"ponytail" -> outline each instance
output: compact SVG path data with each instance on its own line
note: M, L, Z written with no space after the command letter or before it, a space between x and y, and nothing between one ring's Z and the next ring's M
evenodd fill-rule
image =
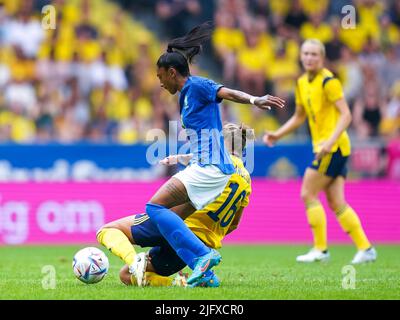
M211 38L213 26L211 22L206 22L191 30L189 33L182 37L174 39L168 43L167 52L160 57L157 63L157 68L163 67L167 69L171 67L175 68L182 76L186 76L190 75L189 64L191 64L194 57L200 53L202 48L203 43Z
M182 37L175 39L168 43L167 52L171 52L175 51L181 53L186 59L190 64L194 57L201 52L202 44L207 41L211 38L212 30L213 26L211 22L206 22L191 30L188 34Z

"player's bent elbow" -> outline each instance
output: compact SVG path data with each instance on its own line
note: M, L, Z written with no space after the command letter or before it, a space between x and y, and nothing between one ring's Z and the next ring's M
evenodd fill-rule
M349 111L346 118L347 118L348 125L350 125L353 119L353 117L350 111Z
M300 126L301 125L306 121L307 117L308 116L304 113L300 113L302 114L296 114L296 120L295 118L296 126Z

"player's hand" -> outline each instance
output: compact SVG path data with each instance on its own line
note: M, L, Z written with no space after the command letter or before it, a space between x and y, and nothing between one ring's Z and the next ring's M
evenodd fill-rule
M171 155L159 161L159 164L166 165L164 166L169 166L176 165L178 163L178 159L177 155Z
M282 108L285 106L285 100L282 99L278 97L270 95L264 95L266 96L258 97L256 98L253 104L260 108L265 110L266 109L271 110L271 107L275 107Z
M270 147L273 147L275 144L279 139L279 138L276 133L272 132L266 131L263 137L263 142Z
M187 154L183 154L177 155L177 159L179 163L185 166L187 166L192 158L193 158L193 154L191 153Z
M326 155L330 153L333 146L333 144L331 142L327 141L321 144L320 145L320 150L315 156L315 160L320 160Z
M159 164L170 166L178 164L178 162L185 166L187 166L192 158L194 154L190 153L189 154L185 154L171 155L159 161Z

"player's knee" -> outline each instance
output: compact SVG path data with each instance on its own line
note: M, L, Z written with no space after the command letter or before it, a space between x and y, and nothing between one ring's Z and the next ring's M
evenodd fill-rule
M104 226L103 226L99 228L96 233L96 238L98 242L98 243L102 244L102 240L104 232L103 233L104 229Z
M302 189L301 192L300 196L303 202L306 204L317 199L317 196L315 195L307 189Z
M156 215L161 211L159 210L166 209L162 206L151 202L148 202L145 208L146 212L149 216L151 218Z
M343 200L339 199L338 199L327 197L327 199L328 205L331 210L335 212L337 211L341 208L343 208L346 204Z
M97 232L96 233L96 237L97 241L101 244L103 244L102 241L103 236L107 228L108 229L117 229L121 231L123 231L118 224L114 223L115 222L111 222L109 223L108 223L99 228Z
M123 231L120 224L115 221L111 221L113 222L110 222L101 226L97 232L97 234L103 230L106 229L117 229L121 231Z

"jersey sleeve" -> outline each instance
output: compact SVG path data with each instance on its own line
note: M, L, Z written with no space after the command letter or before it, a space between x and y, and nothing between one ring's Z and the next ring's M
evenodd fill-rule
M205 79L199 83L196 88L198 95L199 100L202 100L205 104L212 103L219 103L223 100L219 98L218 98L217 94L219 89L220 89L224 86L221 84L219 84L209 79Z
M337 78L328 78L325 83L324 86L324 91L327 97L328 101L333 102L331 103L335 102L343 97L344 95L341 83L340 82Z
M299 85L297 82L295 89L295 104L297 105L301 105L302 107L302 104L300 94Z

